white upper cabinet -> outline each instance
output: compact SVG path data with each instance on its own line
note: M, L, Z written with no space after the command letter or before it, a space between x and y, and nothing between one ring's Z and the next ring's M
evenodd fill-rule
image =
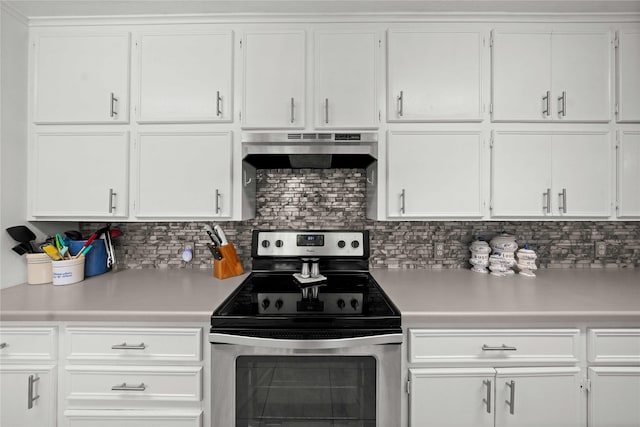
M319 32L314 33L314 122L316 128L378 128L379 112L377 94L380 42L379 34L373 31L369 32Z
M611 147L609 134L605 132L560 132L556 133L538 132L496 132L492 146L492 157L491 180L492 196L491 211L493 217L609 217L611 213Z
M562 33L554 32L552 36L552 90L556 111L556 118L569 121L610 121L611 95L611 35L607 30L598 32L572 33Z
M617 154L617 207L618 218L640 218L640 131L622 131L618 145Z
M128 213L129 167L129 137L128 132L73 131L75 132L40 132L35 135L32 161L30 162L32 178L31 212L34 217L61 218L99 218L126 217Z
M497 121L558 121L585 122L589 121L606 122L610 120L611 98L611 35L609 31L585 32L493 32L492 37L492 120Z
M246 129L259 128L304 128L305 124L306 35L304 31L284 30L280 31L253 31L245 32L243 40L243 76L242 127Z
M483 35L478 32L447 32L388 30L388 90L387 97L388 121L427 122L425 121L482 121L482 49Z
M75 31L71 33L40 33L34 39L35 50L34 67L34 102L33 106L34 122L42 124L70 123L75 124L104 123L127 123L129 119L129 90L130 36L129 32L109 33L101 33L82 31Z
M176 32L142 34L138 40L139 60L139 101L138 122L211 122L232 120L233 113L232 70L233 58L232 51L233 35L232 31L189 33Z
M137 174L136 217L204 218L227 217L231 216L231 142L231 134L227 132L180 133L176 132L140 133L137 144Z
M633 31L625 30L618 32L617 38L618 42L617 55L617 114L619 122L640 122L640 31Z
M456 217L476 218L482 216L481 207L481 185L482 179L481 156L481 135L477 132L407 132L395 131L389 133L387 155L388 166L387 209L389 217L412 219L439 217L443 218Z

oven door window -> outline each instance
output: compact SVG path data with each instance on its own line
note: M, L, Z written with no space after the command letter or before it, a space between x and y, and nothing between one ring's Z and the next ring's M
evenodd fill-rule
M369 356L240 356L236 360L236 427L376 427L376 359Z

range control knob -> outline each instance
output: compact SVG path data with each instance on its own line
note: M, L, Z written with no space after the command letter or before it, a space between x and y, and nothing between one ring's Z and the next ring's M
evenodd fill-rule
M278 311L279 310L283 307L283 301L280 299L278 299L275 303L275 307Z
M360 245L359 241L355 240L354 239L351 243L351 247L354 248L354 249L359 247Z
M352 300L351 298L350 304L354 310L357 310L359 305L359 303L357 299L353 298Z
M337 244L339 248L344 248L346 246L346 242L343 240L339 240Z
M275 246L279 248L283 246L284 242L281 240L276 240L275 245Z
M337 302L337 305L340 310L344 309L345 305L346 305L344 299L340 298Z
M263 240L261 244L263 248L268 248L270 246L270 242L267 240Z
M270 305L270 300L268 298L264 298L261 304L264 310L266 310Z

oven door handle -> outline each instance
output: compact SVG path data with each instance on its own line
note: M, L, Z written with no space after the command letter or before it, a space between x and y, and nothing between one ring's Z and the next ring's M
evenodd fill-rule
M216 333L209 333L209 341L213 344L225 344L249 346L295 349L329 349L375 345L402 344L402 334L398 333L370 336L349 338L314 340L300 340L278 339L254 337Z

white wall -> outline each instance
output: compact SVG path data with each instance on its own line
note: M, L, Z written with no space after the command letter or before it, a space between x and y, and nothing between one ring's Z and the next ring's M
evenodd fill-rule
M14 13L3 4L0 8L0 289L26 281L26 257L21 257L10 249L17 244L5 230L9 226L25 224L27 200L26 166L27 162L27 115L28 29L27 22Z

